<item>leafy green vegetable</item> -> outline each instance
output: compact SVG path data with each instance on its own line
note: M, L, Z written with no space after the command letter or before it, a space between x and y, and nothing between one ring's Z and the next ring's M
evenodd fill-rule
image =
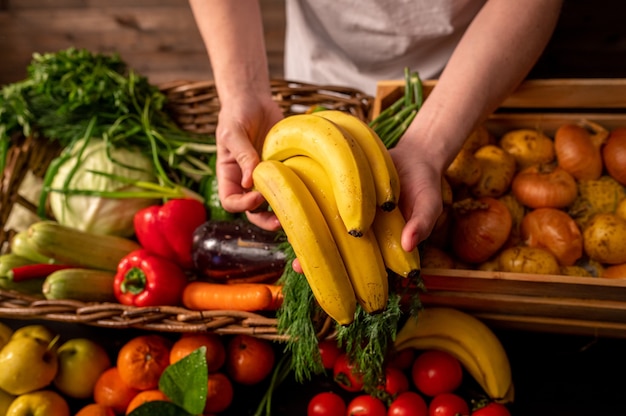
M196 135L180 129L165 110L166 97L159 89L131 69L116 55L95 54L88 51L70 48L56 53L34 54L28 69L28 76L25 80L3 87L0 94L0 170L5 167L7 150L10 146L11 138L20 134L58 141L64 147L72 148L78 139L95 137L102 138L109 146L116 147L134 146L139 149L152 161L161 185L172 188L186 187L195 191L202 176L214 174L208 165L208 156L215 152L214 137Z
M151 401L142 404L131 412L128 416L195 416L174 403L163 401Z

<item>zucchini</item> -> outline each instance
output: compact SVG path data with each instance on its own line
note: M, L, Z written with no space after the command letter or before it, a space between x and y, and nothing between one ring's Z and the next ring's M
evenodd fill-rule
M29 241L38 252L53 259L58 263L71 265L84 268L116 272L119 261L126 255L135 250L142 249L138 243L128 238L110 235L98 235L62 225L53 221L41 221L33 224L28 228L28 235Z
M69 299L87 302L115 302L116 300L113 289L113 284L116 273L100 270L76 268L70 268L53 272L44 279L42 291L46 299Z
M15 254L22 257L30 260L36 263L47 263L51 264L55 263L54 259L44 255L37 251L29 241L28 233L25 229L25 231L21 231L14 235L11 241L10 245L11 253Z

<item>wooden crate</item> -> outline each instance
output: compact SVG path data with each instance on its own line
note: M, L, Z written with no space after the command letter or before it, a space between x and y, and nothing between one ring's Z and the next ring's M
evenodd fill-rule
M583 335L626 338L626 280L550 275L541 275L450 269L424 269L422 273L428 290L422 297L426 305L450 306L471 312L493 326L514 329ZM486 125L497 137L512 129L528 127L540 129L551 137L560 125L585 119L597 122L609 129L626 125L626 79L553 79L527 81L502 103L501 108L488 118ZM404 81L380 81L373 105L372 118L403 94ZM425 97L437 83L434 81L424 81Z

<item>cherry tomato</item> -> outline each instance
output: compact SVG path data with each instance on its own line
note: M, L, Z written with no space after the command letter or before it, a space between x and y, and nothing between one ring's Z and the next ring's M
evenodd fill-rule
M270 342L250 335L242 334L238 334L233 337L227 345L226 371L233 381L246 385L250 385L258 383L267 377L271 372L273 368L275 359L275 354Z
M472 412L472 416L511 416L511 414L507 407L503 404L497 403L495 402L491 402L486 405L477 409Z
M411 348L406 348L399 351L395 351L390 357L387 365L393 367L398 368L402 370L409 370L414 362L415 356L415 350Z
M351 392L358 392L362 390L363 386L363 380L362 375L357 372L354 364L350 362L346 354L342 353L336 358L333 370L333 377L336 383L345 390Z
M407 376L400 369L392 367L385 367L385 385L382 387L387 394L393 399L401 393L405 392L409 390L409 380Z
M460 415L465 416L470 415L468 403L463 398L456 394L452 393L442 393L433 397L429 405L429 416L456 416Z
M317 394L309 401L307 411L307 416L345 416L347 409L346 404L342 397L335 393L331 392L323 392Z
M370 395L359 395L352 399L348 405L346 416L386 416L387 410L385 404L381 400Z
M332 370L335 362L337 358L342 352L342 351L335 340L323 340L319 342L318 346L321 357L322 362L324 369Z
M458 359L446 352L438 350L428 350L420 354L415 360L412 367L412 380L416 388L425 395L432 397L441 393L447 393L455 391L461 384L463 376L463 369Z
M428 405L422 396L418 393L411 391L405 391L397 396L391 403L388 409L387 416L429 416L428 411Z

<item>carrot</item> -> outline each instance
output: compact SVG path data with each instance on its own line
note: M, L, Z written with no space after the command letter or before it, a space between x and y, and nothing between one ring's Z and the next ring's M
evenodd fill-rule
M191 310L228 310L251 311L274 310L281 305L276 299L277 297L270 288L272 285L257 283L225 284L196 281L188 283L183 292L182 301L184 306Z

